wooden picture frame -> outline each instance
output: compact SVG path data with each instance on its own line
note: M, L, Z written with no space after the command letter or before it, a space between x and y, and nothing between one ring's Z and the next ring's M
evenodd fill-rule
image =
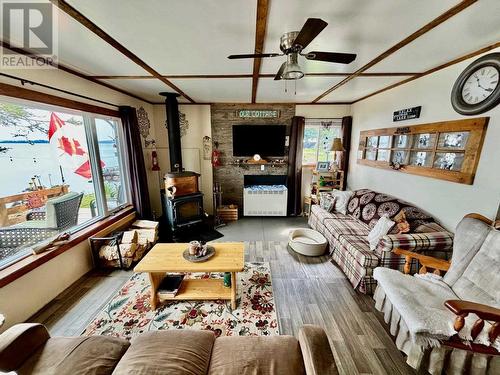
M316 166L316 170L319 172L328 172L330 169L330 162L328 161L320 161L322 162L317 162Z
M400 172L418 175L472 185L473 183L483 144L489 117L480 117L469 119L446 121L401 127L375 129L360 132L357 164L386 169L390 169Z

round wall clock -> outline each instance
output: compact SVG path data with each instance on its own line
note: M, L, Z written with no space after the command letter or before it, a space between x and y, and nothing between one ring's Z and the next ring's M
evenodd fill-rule
M451 95L451 103L456 112L465 115L474 115L482 113L494 107L500 103L500 86L499 82L500 68L500 53L491 53L476 60L467 67L459 76L453 87Z

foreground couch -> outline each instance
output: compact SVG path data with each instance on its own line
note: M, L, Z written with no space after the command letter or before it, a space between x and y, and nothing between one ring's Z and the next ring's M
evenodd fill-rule
M391 196L366 189L355 190L348 202L346 214L338 212L329 213L318 205L313 205L311 211L308 222L310 227L323 234L328 241L332 258L343 271L353 287L363 293L373 294L376 287L376 282L373 277L373 270L377 267L386 267L402 270L404 265L404 258L391 252L395 248L401 248L445 259L450 259L453 243L453 235L437 224L435 219L422 210L406 202ZM392 218L402 210L405 212L406 218L410 226L410 232L403 234L389 234L381 238L375 250L371 251L367 236L381 215L387 215ZM416 270L416 261L411 266Z
M456 228L454 249L451 263L403 250L395 250L408 258L417 258L424 267L417 276L406 275L397 271L385 268L375 268L374 277L379 282L374 296L376 308L384 313L385 321L390 324L390 331L396 338L396 344L399 349L408 355L407 361L410 366L422 372L428 371L432 374L500 374L500 231L494 228L491 221L476 214L466 215ZM447 271L444 277L436 276Z
M130 342L122 339L106 336L72 337L51 337L45 327L40 324L23 323L12 327L0 335L0 371L16 371L19 375L26 374L62 375L105 374L121 375L128 374L140 375L175 374L199 375L212 374L222 375L237 374L329 375L338 374L334 359L325 333L321 328L309 325L302 326L297 339L291 336L245 337L215 337L212 331L171 330L148 332L137 337Z

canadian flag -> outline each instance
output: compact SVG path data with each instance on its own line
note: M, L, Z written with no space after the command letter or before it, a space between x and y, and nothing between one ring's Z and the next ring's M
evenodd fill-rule
M92 178L90 162L88 156L88 151L86 147L86 140L85 131L83 126L63 122L55 113L51 113L48 134L49 143L56 154L60 165L65 169L69 170L82 177L88 179ZM104 167L105 163L101 161L101 167Z

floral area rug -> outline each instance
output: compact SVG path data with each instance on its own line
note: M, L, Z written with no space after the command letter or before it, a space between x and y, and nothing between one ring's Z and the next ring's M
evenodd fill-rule
M170 329L182 329L211 330L218 336L245 336L278 335L279 331L271 278L269 263L250 263L246 262L244 271L237 273L237 309L231 311L230 301L162 301L156 311L150 311L150 286L147 274L143 273L134 274L111 300L108 304L87 327L81 335L108 335L128 339L147 331ZM185 276L189 278L222 278L223 274L216 273L208 274L193 273Z

